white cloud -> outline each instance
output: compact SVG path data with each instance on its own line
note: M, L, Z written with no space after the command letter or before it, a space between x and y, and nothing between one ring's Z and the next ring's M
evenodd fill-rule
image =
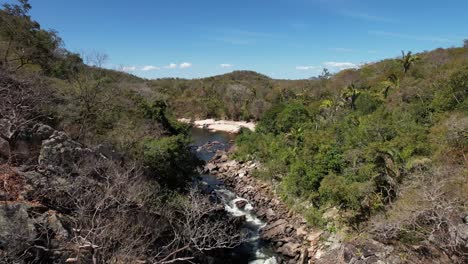
M310 70L317 69L320 67L312 66L296 66L296 70Z
M168 65L163 67L169 69L173 69L177 68L177 64L173 63L171 63Z
M182 69L188 68L192 66L192 64L187 62L184 62L182 63L178 66Z
M126 72L130 72L135 71L137 70L136 66L124 66L123 68L122 66L122 71Z
M144 66L140 69L143 71L147 71L157 70L161 69L157 66L149 65L145 66Z
M220 67L223 68L229 68L234 66L231 64L220 64Z
M349 62L325 62L322 64L326 67L333 68L341 70L353 68L358 68L359 66L353 63Z

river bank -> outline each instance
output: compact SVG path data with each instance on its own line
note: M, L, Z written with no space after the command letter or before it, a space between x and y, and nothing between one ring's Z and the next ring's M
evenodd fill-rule
M179 118L178 121L183 123L190 124L197 128L206 129L210 131L221 131L229 133L233 133L235 134L239 133L242 128L246 128L254 131L257 123L251 122L242 121L224 120L207 119L203 120L193 120L185 118Z
M209 161L205 167L205 172L214 175L241 197L247 199L256 209L256 216L266 223L260 231L260 237L264 240L270 242L276 252L288 260L288 263L309 263L318 250L318 243L322 232L318 230L314 230L308 227L304 218L288 209L286 205L278 199L270 185L259 181L252 176L252 171L256 169L259 165L254 162L241 163L237 161L229 159L227 153L222 151L217 151L213 158Z

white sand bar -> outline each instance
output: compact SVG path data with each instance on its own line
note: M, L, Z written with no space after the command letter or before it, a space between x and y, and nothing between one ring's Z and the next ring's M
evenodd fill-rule
M252 122L241 121L221 120L209 119L192 121L192 120L185 118L179 118L178 121L191 124L195 127L200 128L207 129L213 131L222 131L230 133L239 133L240 129L244 127L254 131L256 124Z

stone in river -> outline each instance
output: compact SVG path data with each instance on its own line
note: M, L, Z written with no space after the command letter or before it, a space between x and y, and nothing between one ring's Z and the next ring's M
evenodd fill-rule
M235 202L236 207L240 209L244 209L247 204L247 201L245 200L239 200Z

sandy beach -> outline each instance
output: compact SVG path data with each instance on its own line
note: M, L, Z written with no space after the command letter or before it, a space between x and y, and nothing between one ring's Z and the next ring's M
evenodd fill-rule
M239 133L240 129L244 127L254 131L256 124L252 122L241 121L223 120L208 119L202 120L197 120L193 121L190 119L185 118L181 118L177 120L180 122L191 124L195 127L200 128L207 129L213 131L222 131L230 133Z

